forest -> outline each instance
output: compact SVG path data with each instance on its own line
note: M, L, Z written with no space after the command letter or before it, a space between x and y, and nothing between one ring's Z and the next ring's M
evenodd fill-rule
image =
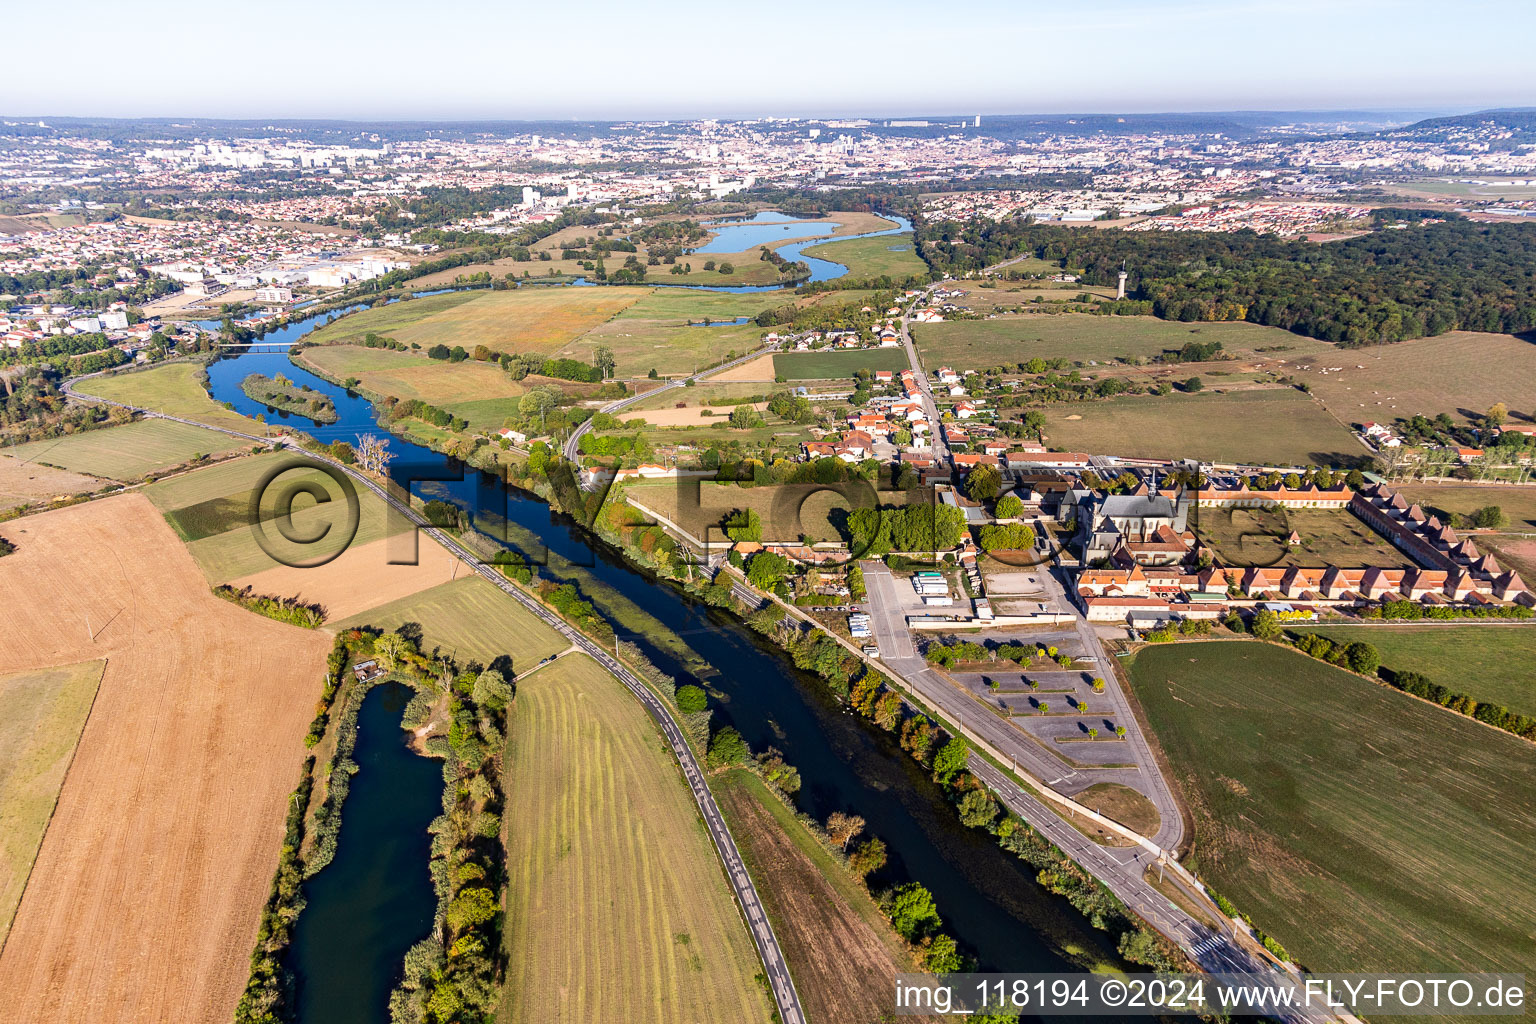
M1173 321L1245 320L1352 347L1438 335L1454 330L1521 333L1536 327L1536 224L1481 224L1452 215L1426 218L1423 211L1382 209L1374 212L1375 231L1341 241L1317 243L1246 231L1232 233L1093 231L1023 221L962 223L946 221L924 225L919 232L920 251L934 269L959 276L1021 254L1031 254L1071 269L1085 284L1114 285L1123 264L1130 275L1127 306ZM1102 311L1117 312L1114 303L1105 303Z

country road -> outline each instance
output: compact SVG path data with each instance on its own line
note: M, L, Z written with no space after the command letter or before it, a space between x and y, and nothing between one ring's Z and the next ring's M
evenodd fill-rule
M429 524L426 519L375 481L355 469L329 457L306 451L301 455L339 470L371 491L420 530L435 539L470 568L518 602L617 677L656 720L677 759L711 837L762 960L782 1024L805 1024L805 1017L790 972L754 884L682 730L669 710L641 679L609 653L445 533ZM270 439L78 393L73 384L94 374L66 381L62 390L72 398L133 410L146 416L176 421L263 444Z
M660 387L607 404L598 411L610 414L640 401L687 385L689 380L698 381L707 376L742 364L774 350L775 346L768 346L755 349L735 359L684 378L673 381ZM580 457L579 445L581 437L591 429L591 417L578 426L567 439L562 448L562 454L565 459L579 465Z

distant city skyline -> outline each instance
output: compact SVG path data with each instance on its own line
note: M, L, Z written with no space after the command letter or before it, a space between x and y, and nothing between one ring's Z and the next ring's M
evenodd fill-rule
M1536 33L1536 5L1500 0L1469 0L1452 10L1427 0L1105 1L1083 9L986 0L943 12L906 0L829 5L788 0L756 14L688 0L658 10L597 0L576 10L543 4L522 9L460 5L423 11L400 0L314 4L285 0L239 9L154 0L127 9L94 0L67 0L8 11L4 21L13 40L0 109L7 116L149 116L380 119L592 119L787 116L1140 112L1243 110L1455 110L1536 105L1525 42ZM54 38L63 24L89 35L74 58L69 40Z

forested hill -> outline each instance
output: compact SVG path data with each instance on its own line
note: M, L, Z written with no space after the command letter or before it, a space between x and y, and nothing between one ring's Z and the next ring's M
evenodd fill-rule
M1423 211L1380 211L1376 215L1379 224L1409 223L1338 242L1316 243L1245 231L1225 234L1093 230L1017 222L933 223L920 228L920 251L935 270L958 276L1027 252L1081 272L1085 283L1114 286L1123 261L1130 274L1128 296L1140 304L1110 311L1144 311L1172 321L1246 320L1349 346L1396 341L1460 330L1518 333L1536 329L1536 224L1481 224L1458 218L1439 223L1420 223Z

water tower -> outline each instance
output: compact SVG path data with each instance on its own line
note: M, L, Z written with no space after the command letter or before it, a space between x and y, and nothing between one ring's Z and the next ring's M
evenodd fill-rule
M1118 277L1117 300L1123 300L1126 296L1126 284L1128 275L1123 262L1122 269L1119 273Z

